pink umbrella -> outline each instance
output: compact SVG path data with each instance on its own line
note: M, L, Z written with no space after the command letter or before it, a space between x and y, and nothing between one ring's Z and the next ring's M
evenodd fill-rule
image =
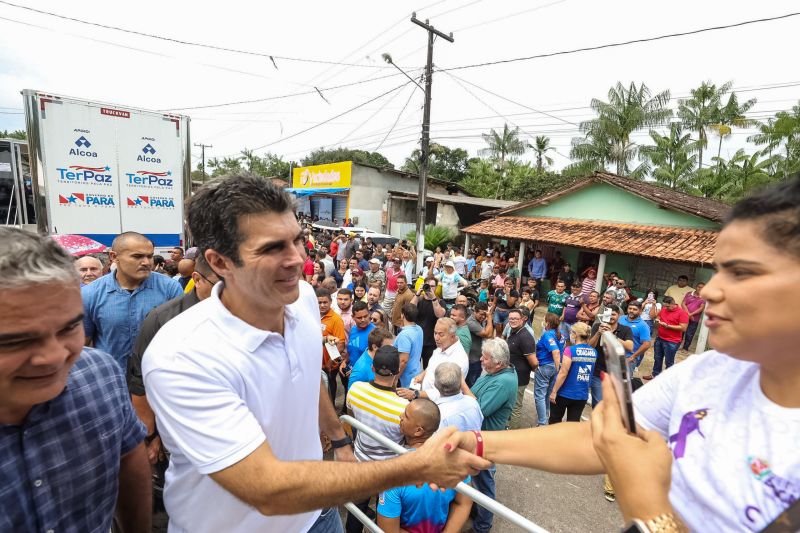
M107 246L94 240L82 235L70 234L65 235L53 235L52 238L63 248L68 251L71 255L79 257L91 253L103 253L107 248Z

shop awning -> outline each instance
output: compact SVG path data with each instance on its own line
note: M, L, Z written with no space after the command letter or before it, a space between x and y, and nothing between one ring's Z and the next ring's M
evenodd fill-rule
M556 218L536 217L500 216L482 221L462 229L463 233L508 239L568 246L605 253L615 253L647 257L657 259L707 265L712 262L718 231L700 229Z
M332 194L344 192L349 190L349 188L286 188L285 190L296 195L298 198L301 197L310 196L316 194Z

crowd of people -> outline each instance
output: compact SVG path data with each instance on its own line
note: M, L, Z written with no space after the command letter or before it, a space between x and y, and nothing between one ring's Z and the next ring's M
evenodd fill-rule
M630 370L635 373L652 347L654 365L638 398L674 397L678 372L669 371L680 348L690 349L700 318L722 289L680 277L661 296L653 288L636 297L624 279L612 271L598 280L596 266L577 272L557 254L549 263L537 249L521 269L514 251L503 245L438 246L417 273L415 247L403 240L387 246L344 229L319 229L293 212L291 199L268 181L238 176L203 187L188 204L188 223L196 248L173 247L168 258L155 255L152 241L135 231L119 234L106 255L71 258L51 240L14 229L1 229L0 287L8 304L0 321L0 351L18 355L0 368L0 437L11 452L0 471L14 482L0 491L4 507L13 501L13 511L0 518L0 529L109 531L114 515L121 531L149 531L151 474L174 531L341 531L336 505L352 500L385 531L460 531L472 515L472 531L491 531L494 515L449 488L464 479L488 497L496 497L496 463L511 463L553 471L600 472L620 462L583 424L560 424L580 421L588 402L601 413L615 412L615 401L603 411L605 359L599 337L608 330L622 342ZM685 453L686 435L674 431L667 414L637 403L640 424L669 437L676 460ZM548 447L562 446L558 439L571 439L584 466L531 456L525 437ZM369 435L340 424L337 415L346 413L414 452L400 456ZM630 505L629 478L617 473L606 479L605 497L613 502L621 479L622 506ZM526 427L525 394L532 380L534 431L506 431ZM709 407L687 413L697 430ZM361 532L362 524L349 514L345 530ZM739 368L711 355L734 376ZM761 502L759 509L765 516L778 507ZM703 367L693 363L682 365L687 375ZM324 450L331 450L336 460L320 462ZM712 314L711 325L734 317ZM799 494L791 481L781 494ZM717 266L726 272L738 268L723 261ZM790 408L784 418L800 421ZM623 506L627 518L639 516Z

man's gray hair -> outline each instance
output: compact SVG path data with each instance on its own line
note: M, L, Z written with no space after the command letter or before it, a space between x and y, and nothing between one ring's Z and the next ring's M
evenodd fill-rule
M51 238L15 228L0 227L0 290L16 289L32 285L58 282L79 284L80 279L74 265L74 260L62 247Z
M498 338L491 338L483 341L482 346L482 353L487 354L497 365L508 366L510 363L510 353L508 345L504 339Z
M449 333L455 334L457 330L457 326L456 321L451 318L447 317L443 317L438 319L437 323L441 323L447 325Z
M450 362L445 362L438 365L435 370L434 377L435 377L434 384L435 388L440 392L443 397L452 396L457 394L461 391L462 375L461 369L456 363Z

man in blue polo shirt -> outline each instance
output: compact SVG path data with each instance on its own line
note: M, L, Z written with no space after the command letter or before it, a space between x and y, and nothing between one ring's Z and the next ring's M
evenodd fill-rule
M414 485L399 487L387 490L379 495L377 511L377 524L384 532L393 533L403 530L412 533L438 533L446 528L450 531L460 531L468 518L473 503L469 498L450 489L443 492L431 489L427 483L418 487ZM406 440L406 446L410 448L419 447L438 430L440 423L439 407L429 399L421 398L409 402L400 420L400 428ZM469 476L464 482L470 482Z
M633 300L628 303L627 315L621 316L618 320L619 324L629 327L633 334L633 342L634 344L632 352L626 352L626 356L631 372L635 371L640 364L646 352L651 346L651 336L650 328L646 322L640 317L642 309L642 305L640 301Z
M135 232L127 232L119 235L113 240L110 258L117 266L116 270L81 288L84 308L84 330L87 341L91 341L94 347L110 354L125 370L142 323L149 312L156 307L172 299L183 295L183 290L178 282L166 276L151 273L155 246L147 237Z

